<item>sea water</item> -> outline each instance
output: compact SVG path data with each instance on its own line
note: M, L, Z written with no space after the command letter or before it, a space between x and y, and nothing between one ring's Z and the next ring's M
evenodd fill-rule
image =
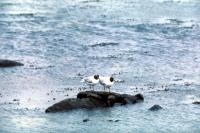
M24 63L24 66L11 68L0 68L0 133L81 133L114 133L153 133L157 132L168 133L200 133L200 106L192 104L193 101L199 100L200 96L200 0L0 0L0 58L15 60ZM107 75L113 75L116 80L121 81L115 83L111 90L117 92L122 93L135 94L140 93L144 95L144 102L133 105L119 106L108 108L89 110L77 110L58 113L46 114L45 109L55 103L66 98L76 97L76 94L80 91L88 90L88 87L80 82L81 78L92 74ZM148 109L155 104L159 104L163 109L156 112L151 112ZM102 86L98 85L94 89L103 90ZM83 119L89 119L89 122L83 122Z

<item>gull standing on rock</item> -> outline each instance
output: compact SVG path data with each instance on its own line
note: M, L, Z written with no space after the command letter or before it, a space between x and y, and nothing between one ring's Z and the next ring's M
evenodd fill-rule
M102 86L103 84L104 90L104 92L106 88L108 88L110 93L110 89L111 87L114 83L114 78L112 77L99 77L99 81Z
M88 86L89 84L90 89L93 89L94 92L94 86L99 83L99 75L94 75L92 76L86 77L81 80L81 82L85 82Z

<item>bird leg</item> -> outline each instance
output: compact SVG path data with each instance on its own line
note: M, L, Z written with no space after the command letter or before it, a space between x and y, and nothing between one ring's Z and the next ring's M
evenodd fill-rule
M110 87L108 87L109 91L110 94Z
M92 87L93 89L94 92L94 86Z

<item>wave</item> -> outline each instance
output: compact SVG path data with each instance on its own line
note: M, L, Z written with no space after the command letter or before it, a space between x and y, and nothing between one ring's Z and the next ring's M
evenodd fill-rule
M115 46L119 45L119 43L113 42L104 42L100 43L97 43L89 46L92 47L100 47L111 46Z
M160 2L167 3L165 2L169 3L167 2L174 3L172 2L183 3L190 3L188 2L192 3L190 2L196 2L194 1L199 2L196 0L153 0L156 2Z
M1 17L6 16L10 16L13 17L11 16L18 17L22 17L20 16L27 17L34 17L35 14L33 13L1 13L0 16L3 16Z

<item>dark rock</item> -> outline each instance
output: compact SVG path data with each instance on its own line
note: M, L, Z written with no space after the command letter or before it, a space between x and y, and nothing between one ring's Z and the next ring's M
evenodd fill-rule
M195 101L191 104L200 104L200 101Z
M150 108L148 109L151 111L157 111L163 108L159 105L154 105Z
M18 99L13 99L13 101L21 101Z
M90 109L95 108L98 106L102 107L107 106L102 102L101 104L101 101L97 102L98 101L91 98L85 98L81 99L77 98L69 98L55 104L47 109L46 110L45 112L47 113L50 112L55 112L67 110L77 109L84 108Z
M88 122L90 120L88 119L84 119L83 122Z
M108 122L119 122L121 120L108 120Z
M78 93L77 98L69 98L59 102L46 109L45 113L52 112L65 111L74 109L78 109L82 108L91 109L99 107L111 107L115 105L116 104L122 104L120 105L129 104L134 104L140 102L144 100L143 96L140 94L135 95L121 94L112 92L96 91L86 91Z
M113 106L116 100L116 97L113 95L109 95L107 101L108 106Z
M0 67L10 67L19 66L23 66L23 64L15 61L10 60L6 60L0 59Z
M56 98L53 98L53 100L56 100Z

